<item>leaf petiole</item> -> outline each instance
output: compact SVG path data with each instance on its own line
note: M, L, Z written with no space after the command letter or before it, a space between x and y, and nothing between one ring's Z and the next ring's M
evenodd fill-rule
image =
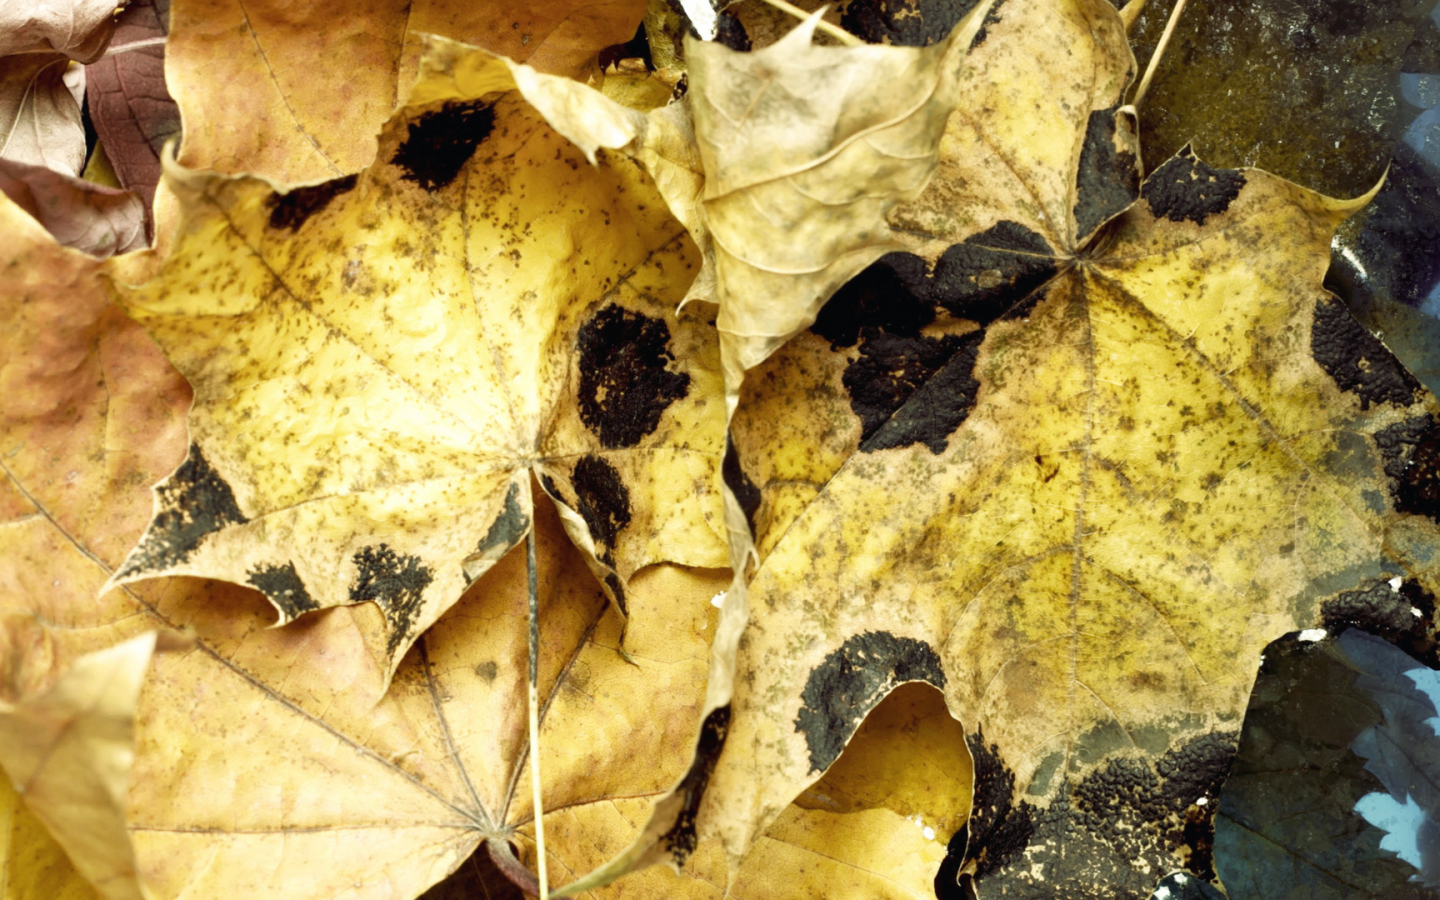
M1131 104L1138 109L1142 102L1161 59L1185 6L1186 0L1176 0L1159 41L1151 57Z
M548 895L539 748L538 679L538 585L535 530L533 522L526 538L528 589L529 647L528 684L528 725L536 847L536 872L538 884L538 898L544 900Z

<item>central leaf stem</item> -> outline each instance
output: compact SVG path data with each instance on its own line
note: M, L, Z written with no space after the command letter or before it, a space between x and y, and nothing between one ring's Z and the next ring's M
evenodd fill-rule
M538 656L539 623L538 618L538 584L535 529L532 523L526 538L529 634L528 645L528 725L536 847L536 871L538 883L538 897L543 900L548 896L539 749Z

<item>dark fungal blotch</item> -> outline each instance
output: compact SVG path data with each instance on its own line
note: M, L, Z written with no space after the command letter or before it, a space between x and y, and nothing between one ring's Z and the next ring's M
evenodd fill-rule
M529 518L519 504L519 485L512 481L509 485L502 511L497 517L477 546L477 553L486 554L497 548L513 546L524 535L530 524Z
M967 736L967 744L973 760L973 792L971 813L966 826L968 842L964 851L965 857L975 863L977 877L982 877L1021 856L1035 831L1034 816L1037 809L1027 801L1015 802L1015 777L1013 772L1001 759L996 744L986 744L982 730Z
M1139 195L1140 169L1137 155L1117 146L1117 120L1122 114L1118 106L1092 112L1089 117L1078 167L1074 213L1077 226L1077 234L1082 241L1103 223L1130 206ZM1132 127L1127 118L1125 128Z
M387 652L392 654L415 633L415 624L422 610L424 592L433 580L433 573L418 556L398 553L385 544L363 547L351 558L357 569L356 578L349 591L351 602L374 602L381 608L389 626Z
M573 470L572 481L576 494L577 511L585 522L595 543L603 548L600 557L608 563L613 563L613 547L620 532L629 524L632 514L629 492L618 470L602 457L587 454L578 460Z
M1396 590L1388 581L1380 581L1368 589L1342 592L1321 606L1322 623L1330 634L1337 635L1352 627L1384 639L1432 668L1440 668L1440 648L1436 635L1436 597L1413 579L1405 579Z
M745 472L740 462L738 452L731 437L727 432L726 449L722 464L722 477L726 485L734 495L746 518L752 537L755 533L755 517L762 500L761 492Z
M495 115L493 104L449 102L439 110L425 113L408 124L408 136L400 145L390 161L404 171L403 179L417 184L430 193L444 188L454 180L480 144L493 131Z
M324 209L337 197L354 189L357 183L358 175L353 174L312 186L292 188L289 192L272 194L265 203L270 210L269 227L296 232L314 215Z
M696 818L705 790L718 762L718 758L727 738L732 708L727 704L711 711L703 721L695 753L691 765L673 792L683 801L672 827L659 837L658 841L671 854L672 862L681 867L697 846Z
M1155 761L1136 755L1111 755L1100 760L1080 777L1063 777L1047 806L1016 798L1014 773L1004 763L998 748L978 732L967 737L974 765L974 798L969 822L965 866L973 868L976 891L1006 896L1079 898L1092 896L1095 885L1104 885L1108 896L1148 898L1157 879L1156 868L1172 868L1177 856L1194 877L1213 880L1213 819L1221 789L1235 756L1237 732L1206 732L1178 741Z
M1177 222L1188 220L1201 226L1209 216L1225 213L1247 181L1242 171L1215 168L1198 159L1188 145L1150 175L1141 188L1141 195L1156 215Z
M732 50L739 52L749 52L752 48L752 42L739 16L728 8L721 10L717 18L717 33L714 41Z
M795 721L795 730L804 736L808 748L811 773L823 772L839 757L844 747L869 711L895 687L905 682L922 681L942 689L947 682L938 655L925 642L880 631L871 631L850 637L811 671L802 695L802 705Z
M176 471L156 488L156 503L159 510L136 548L119 574L123 576L144 572L156 573L186 561L198 547L204 538L227 527L245 524L248 520L239 508L231 488L211 466L198 446L192 443L185 460Z
M668 367L675 359L669 347L670 331L666 322L612 304L601 308L578 332L579 406L581 418L607 449L635 446L658 427L661 417L673 402L686 396L691 377L685 372L671 372Z
M891 253L883 257L841 287L821 309L810 330L831 343L832 349L855 346L863 332L877 329L893 334L916 337L924 327L932 323L936 317L935 304L926 296L928 276L926 263L921 257L906 253Z
M1311 352L1314 359L1332 378L1341 390L1354 393L1359 397L1362 409L1368 409L1371 403L1389 403L1402 406L1411 405L1421 384L1381 342L1356 321L1348 309L1337 299L1327 296L1317 300L1313 315L1311 334Z
M292 562L287 562L282 565L262 565L247 571L246 582L259 590L282 612L284 621L289 621L303 614L320 608L307 591Z
M603 458L593 455L587 455L578 460L572 473L572 483L576 496L576 510L584 521L596 546L596 557L611 570L603 575L605 587L622 615L628 615L628 605L623 583L615 570L614 547L619 534L630 522L632 515L629 492L618 470Z
M976 6L979 0L853 0L845 8L841 18L842 28L870 43L921 47L936 43L947 37L955 25Z
M910 338L881 333L868 337L860 349L860 356L847 367L841 379L850 396L851 407L862 423L860 450L867 453L921 443L938 456L945 448L950 435L961 425L975 405L980 384L972 376L984 332L979 330L960 336Z
M956 317L987 325L1023 303L1058 273L1059 269L1053 250L1043 236L1016 222L1003 220L990 228L948 248L936 262L928 295Z

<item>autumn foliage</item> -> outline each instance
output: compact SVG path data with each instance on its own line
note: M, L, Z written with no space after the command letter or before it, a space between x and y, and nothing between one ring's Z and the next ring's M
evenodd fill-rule
M268 4L180 0L119 11L74 3L14 25L2 75L31 92L1 111L36 140L0 150L0 732L7 897L434 898L562 891L592 897L956 897L1143 898L1171 872L1215 883L1212 822L1266 644L1287 633L1332 624L1363 595L1375 609L1440 590L1440 403L1322 284L1334 231L1372 196L1335 200L1258 169L1213 166L1188 147L1163 160L1142 152L1130 34L1139 0L983 0L961 4L922 41L847 13L866 45L817 38L818 12L758 50L685 37L668 67L611 61L647 15L635 2ZM114 33L144 56L111 55L90 114L127 190L95 184L68 70L100 60ZM146 115L127 77L174 98ZM1433 634L1433 608L1418 609L1406 634Z

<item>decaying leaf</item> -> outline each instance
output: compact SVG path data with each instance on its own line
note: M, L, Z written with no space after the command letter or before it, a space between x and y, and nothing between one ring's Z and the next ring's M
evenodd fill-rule
M963 64L989 10L989 3L977 6L943 43L927 48L815 46L812 42L818 12L769 48L741 54L716 43L691 42L687 48L691 85L688 96L704 171L703 218L713 247L727 383L735 391L745 370L758 364L792 335L806 327L832 291L900 242L883 220L897 202L916 196L936 166L938 139L959 96ZM895 85L905 85L902 103L896 103Z
M114 4L105 0L46 0L36 3L10 3L0 10L0 159L47 167L67 175L78 176L85 163L86 148L80 108L85 85L83 67L71 63L95 61L104 51L114 29Z
M164 40L168 34L169 0L135 0L117 17L112 52L87 67L86 96L94 129L123 186L139 193L147 210L152 204L161 173L161 152L167 140L180 136L180 111L166 88L164 73Z
M62 54L33 53L0 58L0 157L24 164L43 166L65 174L78 175L85 163L85 142L81 116L81 103L84 87L84 70Z
M535 2L478 3L449 0L367 0L338 8L321 5L299 7L284 0L191 0L174 4L166 53L169 89L180 107L186 133L179 160L187 167L233 173L248 173L295 184L359 172L375 158L374 137L417 79L423 33L435 34L476 45L547 71L584 77L601 48L629 39L644 14L644 0L542 0Z
M114 646L82 655L44 691L32 695L18 694L15 683L0 685L6 695L0 701L0 763L30 808L48 826L78 871L108 900L140 900L147 897L136 878L135 859L126 828L124 804L134 758L133 731L140 688L156 644L157 633L151 631Z
M0 159L0 190L41 224L62 244L97 257L105 257L142 248L147 245L144 202L133 192L104 187L43 167Z
M156 519L120 573L121 582L163 574L198 574L255 586L272 599L283 623L312 610L369 601L385 613L367 640L378 672L389 674L417 636L529 531L532 473L565 511L566 526L623 615L628 575L657 560L711 566L723 563L718 482L722 426L713 330L674 314L695 267L692 247L642 171L625 159L592 167L518 95L507 63L477 50L473 61L430 73L382 136L378 162L359 175L283 192L258 179L174 171L173 181L185 207L174 253L156 280L123 292L123 301L195 387L190 456L157 491Z
M198 579L153 580L98 593L148 519L151 483L183 457L187 386L141 329L105 304L94 260L58 245L12 204L0 197L0 220L16 239L2 247L7 341L0 362L0 387L26 402L6 403L0 423L0 616L8 681L36 693L85 654L154 628L182 628L194 636L193 651L159 656L141 694L128 822L144 884L154 897L237 892L276 898L330 896L350 889L374 897L413 898L489 841L507 859L508 841L529 818L526 771L526 578L523 554L506 557L414 647L382 698L364 636L381 626L379 610L367 603L306 617L284 629L271 628L272 607L249 589ZM557 811L638 799L664 790L677 775L693 737L715 613L707 600L729 580L726 572L651 568L632 582L627 661L617 652L622 625L548 501L540 500L539 521L545 803ZM552 853L575 857L563 837L551 840Z
M748 476L762 561L751 587L756 622L742 643L731 732L701 811L701 834L719 832L737 852L785 799L827 767L864 710L895 683L921 679L945 690L951 712L966 724L977 775L968 853L978 885L1020 896L1148 896L1160 874L1188 864L1186 820L1208 821L1203 804L1226 774L1259 652L1270 637L1314 623L1324 599L1403 574L1434 590L1432 506L1421 497L1435 401L1319 287L1330 235L1349 205L1325 199L1257 171L1216 170L1185 154L1160 167L1141 190L1143 199L1088 253L994 254L1000 279L985 316L967 319L898 281L840 294L814 330L757 372L733 427L741 468ZM1027 284L1026 268L1050 269Z
M92 62L103 52L113 32L116 4L111 0L38 0L34 2L8 4L0 12L0 56L46 51L63 55L81 62Z
M1162 874L1187 864L1186 820L1209 821L1202 805L1227 771L1256 660L1267 639L1314 622L1324 599L1401 574L1432 590L1435 529L1426 481L1435 401L1319 286L1331 233L1354 204L1331 201L1257 171L1217 170L1186 153L1158 168L1141 189L1132 120L1118 104L1133 69L1119 18L1107 3L1011 4L1002 6L970 61L984 90L950 120L937 178L891 221L932 239L880 262L833 300L813 329L749 376L732 429L737 454L726 480L752 520L761 561L751 586L752 623L741 644L733 705L719 709L729 737L702 745L692 771L713 770L690 833L720 836L737 860L784 805L833 761L866 711L895 684L923 680L945 690L950 711L966 725L977 774L967 867L980 889L1020 896L1148 896ZM1050 65L1014 65L1016 54L1036 55L1036 31L1054 36ZM689 850L680 825L659 838L677 861Z

